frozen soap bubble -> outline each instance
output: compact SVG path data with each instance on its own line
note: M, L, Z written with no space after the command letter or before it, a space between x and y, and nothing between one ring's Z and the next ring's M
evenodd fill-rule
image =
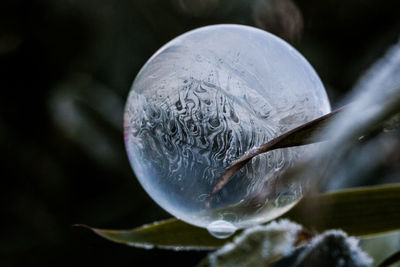
M135 79L126 105L125 118L125 141L129 158L138 179L149 195L163 208L178 218L195 225L206 228L217 237L225 237L239 228L247 227L267 221L281 215L296 203L301 195L301 185L290 184L276 188L276 182L281 173L309 150L307 146L275 150L256 157L237 173L211 200L210 205L206 206L206 200L220 175L237 159L247 151L264 143L297 126L329 112L330 107L325 90L318 76L310 65L294 48L274 35L252 27L235 25L217 25L196 29L177 37L165 45L148 60Z

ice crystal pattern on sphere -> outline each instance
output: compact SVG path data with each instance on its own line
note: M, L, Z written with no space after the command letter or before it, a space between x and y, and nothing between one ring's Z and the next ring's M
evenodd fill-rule
M274 35L248 26L230 25L217 25L196 29L173 39L152 56L137 75L128 98L125 114L125 140L129 158L138 179L150 196L163 208L178 218L197 226L206 227L216 235L227 236L226 232L264 222L280 215L296 203L301 195L301 187L295 183L276 188L276 182L282 172L290 166L308 150L307 146L275 150L255 158L234 176L228 184L212 198L209 207L204 203L220 175L237 159L247 151L264 143L297 126L329 112L330 108L324 87L312 67L294 48Z

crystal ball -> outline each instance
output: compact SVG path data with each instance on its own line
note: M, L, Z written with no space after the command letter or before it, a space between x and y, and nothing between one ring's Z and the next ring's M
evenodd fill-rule
M330 106L324 87L315 71L302 55L286 42L270 33L249 26L233 25L215 25L195 29L177 37L158 50L141 69L133 83L126 105L124 117L124 131L127 153L136 176L151 198L172 215L191 224L206 228L217 237L225 237L236 230L265 222L283 214L299 200L302 194L301 185L293 182L278 186L279 176L313 147L309 146L294 147L275 150L256 157L233 176L231 180L206 205L206 201L221 174L243 154L296 127L329 112Z

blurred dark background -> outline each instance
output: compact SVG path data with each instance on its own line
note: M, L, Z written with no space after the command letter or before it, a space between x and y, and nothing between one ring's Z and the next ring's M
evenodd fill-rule
M400 1L349 0L345 1L233 0L56 0L0 1L0 145L2 153L1 192L0 266L137 266L161 262L167 266L193 266L204 256L206 252L182 252L138 249L111 243L82 228L72 227L78 222L101 228L130 228L171 216L159 208L145 193L136 180L125 155L122 132L122 119L124 103L134 77L145 62L161 45L185 31L204 25L223 23L234 23L251 25L268 30L292 43L311 63L320 75L334 106L338 105L340 99L352 86L360 75L398 39L400 31Z

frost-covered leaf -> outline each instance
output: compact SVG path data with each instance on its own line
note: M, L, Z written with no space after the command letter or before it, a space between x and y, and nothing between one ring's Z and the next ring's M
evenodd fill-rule
M338 267L344 266L349 267L366 267L371 266L372 260L365 252L360 249L357 238L352 237L348 237L347 234L341 231L331 230L317 236L311 240L310 244L301 246L272 265L274 267L304 267L311 266Z
M205 229L197 227L191 225L176 219L170 219L142 226L131 230L109 230L93 228L87 226L83 226L92 230L97 234L111 241L118 243L122 243L131 246L142 248L161 248L179 250L207 250L221 247L229 239L225 240L218 239L210 235Z
M287 213L284 217L302 224L305 228L320 232L334 228L344 230L351 235L360 236L377 234L391 231L400 230L400 184L390 186L379 186L340 191L303 198L292 210ZM91 228L94 232L107 239L115 242L140 247L154 247L172 249L217 249L231 239L224 240L215 238L204 229L193 226L176 219L170 219L129 230L108 230Z
M371 67L360 80L346 100L352 102L351 106L338 115L336 120L326 128L325 137L329 141L304 164L303 168L297 171L297 179L312 181L319 192L329 191L368 184L390 183L399 182L400 172L399 163L395 159L399 157L400 137L399 121L400 107L400 43L398 43L388 51L384 57Z
M305 167L302 175L303 179L312 178L316 183L320 191L335 190L347 187L359 186L365 184L375 184L384 178L381 171L385 169L387 162L391 158L396 158L396 152L400 144L400 132L397 128L396 123L396 119L400 111L400 87L381 92L387 96L380 102L378 96L375 103L370 99L364 99L354 103L351 107L341 114L333 124L329 126L330 130L326 135L331 141L313 156ZM398 174L398 165L394 162L389 164L396 168L387 175ZM388 182L400 182L399 178ZM358 137L360 141L355 141ZM388 132L390 127L392 131Z
M200 264L200 266L220 267L229 266L240 266L244 267L249 266L255 267L260 266L267 266L276 261L283 256L290 253L297 244L298 237L302 231L302 227L299 225L286 220L277 221L264 226L262 225L247 229L234 238L233 242L227 244L215 252L210 254L207 259Z
M354 90L353 97L357 98L360 93L377 93L384 88L394 88L400 86L400 42L391 47L386 53L383 57L370 67L358 81L354 87L353 92Z
M249 266L298 267L315 266L334 267L338 266L355 267L366 267L371 266L372 261L370 257L360 249L357 238L349 237L343 231L333 230L327 231L320 235L306 240L303 242L298 242L300 236L303 231L301 226L286 220L282 220L277 222L273 222L265 226L258 226L246 230L241 234L237 236L234 240L215 252L210 254L199 266L219 267L230 266L241 266L245 267Z

